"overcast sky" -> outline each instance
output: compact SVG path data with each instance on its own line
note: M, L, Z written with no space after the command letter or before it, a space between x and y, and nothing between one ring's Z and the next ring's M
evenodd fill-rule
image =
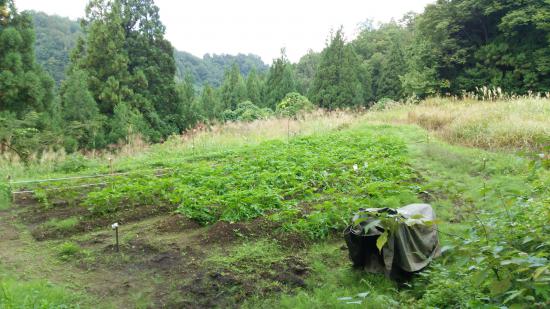
M280 48L285 47L288 56L294 63L311 48L316 51L322 50L330 30L343 25L347 39L355 37L358 24L370 18L379 22L386 22L393 18L398 20L409 11L422 12L426 4L436 2L432 0L297 0L197 0L191 1L155 0L160 9L161 19L167 28L166 36L178 50L186 51L200 57L207 53L227 54L250 53L259 55L268 64L279 55ZM35 10L76 19L83 16L87 0L14 0L19 10Z

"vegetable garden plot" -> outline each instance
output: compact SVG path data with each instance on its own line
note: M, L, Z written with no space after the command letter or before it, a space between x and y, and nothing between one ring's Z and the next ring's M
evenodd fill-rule
M414 174L407 164L407 151L403 142L390 136L376 136L360 131L322 135L294 139L287 143L276 141L265 142L258 146L245 148L241 151L230 151L197 158L191 162L180 164L159 178L155 175L133 174L112 178L107 184L89 188L85 191L70 188L64 191L45 191L46 198L38 197L45 208L52 198L74 201L74 206L85 208L87 218L115 217L125 212L137 210L145 206L157 208L164 212L175 211L202 224L210 224L220 220L229 222L244 221L263 216L281 223L284 228L302 232L313 238L323 238L332 230L343 228L350 213L361 207L394 207L406 202L415 202L418 189L412 182Z

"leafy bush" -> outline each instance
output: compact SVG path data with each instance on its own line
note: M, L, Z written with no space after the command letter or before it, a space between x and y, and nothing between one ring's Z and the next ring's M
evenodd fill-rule
M308 98L296 92L292 92L287 94L283 100L277 105L276 112L281 115L288 116L295 116L301 113L305 112L312 111L315 107L309 100Z
M384 110L390 108L399 104L399 103L389 98L382 98L374 104L371 108L372 109L378 111Z
M9 184L5 181L1 180L3 181L0 181L0 210L7 209L9 206L11 202L11 190Z
M54 171L59 172L69 173L78 172L86 169L90 166L90 161L81 154L73 154L68 156L67 156L65 160L61 162L56 165Z
M265 108L261 108L255 105L251 101L246 101L238 104L236 110L228 110L224 111L222 116L225 121L251 121L259 119L264 119L269 117L272 113L271 109Z
M48 228L52 228L57 230L64 231L69 230L76 226L79 222L78 218L74 217L70 218L64 219L63 220L57 219L55 218L48 221L43 225Z
M73 258L79 254L81 250L80 246L72 242L65 242L59 246L58 249L58 255L61 260L66 261L67 261Z
M477 214L472 217L472 228L469 234L462 239L457 239L447 247L450 253L446 258L437 261L431 269L422 273L425 278L414 283L414 291L426 291L423 295L418 295L420 307L430 307L449 308L506 306L512 308L539 308L548 307L550 296L550 257L548 249L550 245L548 219L550 215L550 176L546 173L535 170L541 165L531 164L532 170L524 181L533 187L529 193L514 189L507 194L498 193L498 199L489 198L497 205L484 204L482 209L473 209ZM486 197L496 189L483 188L479 194Z

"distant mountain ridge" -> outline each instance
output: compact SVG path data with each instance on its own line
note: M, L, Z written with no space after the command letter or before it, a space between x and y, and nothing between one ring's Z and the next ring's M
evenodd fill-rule
M240 54L234 55L220 54L206 54L201 58L195 56L190 53L176 50L174 54L177 68L176 79L184 80L185 74L190 73L193 77L195 84L202 85L206 83L216 87L220 86L224 78L224 74L234 63L238 63L241 73L246 77L254 67L259 74L264 73L268 70L269 66L265 64L259 56L252 54Z
M79 23L69 18L46 14L42 12L29 11L34 20L36 36L35 52L37 61L54 79L58 86L65 77L66 67L69 63L70 52L74 47L78 38L82 33ZM187 52L175 50L174 55L177 69L176 78L182 80L187 73L192 74L196 87L207 83L213 86L220 86L223 80L225 70L230 68L235 61L239 66L242 74L246 76L255 67L260 74L266 72L269 66L265 64L259 56L252 54L227 55L207 54L200 58Z

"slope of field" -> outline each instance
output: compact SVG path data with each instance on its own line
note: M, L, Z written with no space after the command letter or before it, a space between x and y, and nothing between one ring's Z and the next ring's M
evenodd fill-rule
M13 184L11 189L35 191L18 195L11 205L0 207L0 285L0 308L34 304L92 307L211 307L280 308L366 307L370 308L515 306L542 307L549 305L548 223L550 202L548 160L536 139L524 139L536 153L509 153L517 144L507 145L508 152L493 152L446 143L469 144L446 136L442 125L429 131L413 124L422 110L432 109L459 119L469 109L483 109L487 103L427 103L358 115L344 113L318 114L299 120L273 119L261 122L221 126L150 147L131 147L116 157L111 168L103 156L91 159L69 157L64 163L51 161L25 169L13 162L9 172L19 178L59 178L115 172L119 176ZM437 212L443 256L409 282L398 284L383 277L351 268L341 234L353 211L361 207L394 207L420 201L431 203ZM535 100L516 117L526 119L531 110L534 135L545 133L549 122L539 116L548 109L548 100ZM111 223L120 222L120 252L116 251ZM490 103L492 112L513 107L513 102Z

